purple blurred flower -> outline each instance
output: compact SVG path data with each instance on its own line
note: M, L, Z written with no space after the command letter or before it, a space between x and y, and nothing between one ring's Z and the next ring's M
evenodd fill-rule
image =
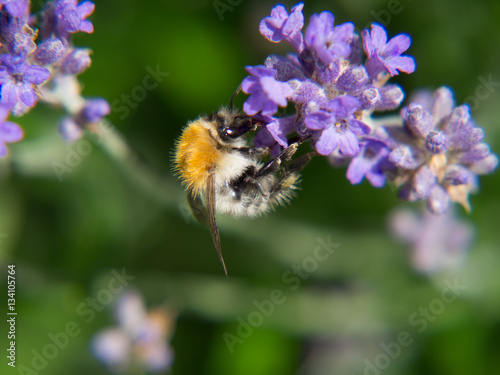
M311 17L310 22L306 30L305 39L306 45L312 48L323 63L327 65L339 58L347 58L351 52L351 47L350 43L354 36L354 25L351 23L345 23L334 27L334 17L332 13L324 11L319 15L315 14Z
M0 58L2 65L0 69L1 98L0 103L1 103L13 109L13 113L17 115L20 114L30 107L34 106L37 100L37 96L34 89L34 85L39 85L46 81L50 76L49 70L35 65L31 65L26 62L18 63L14 63L11 56L7 54L2 54ZM20 101L24 105L17 106Z
M435 215L425 211L422 215L418 215L409 210L404 209L395 211L390 217L389 224L392 233L401 240L410 245L412 252L412 259L413 267L420 272L431 273L450 268L457 268L463 261L472 243L474 233L474 229L469 223L457 219L451 209L441 215Z
M242 91L251 95L244 104L243 108L246 114L250 115L254 115L260 112L264 115L272 115L277 112L278 106L285 107L287 104L287 98L293 94L293 90L288 83L275 80L276 71L261 65L255 67L247 66L246 69L252 76L246 77L242 83Z
M38 45L35 52L33 57L38 64L43 65L51 65L58 62L64 55L66 49L63 43L60 39L55 38L51 38L44 41Z
M416 65L413 57L400 55L409 48L411 42L410 37L403 34L397 35L387 42L387 32L383 27L377 24L372 24L371 33L366 29L362 31L362 35L364 44L364 49L368 57L366 67L372 78L376 78L379 73L385 70L392 76L399 74L399 70L406 73L414 73Z
M370 138L367 138L360 142L361 146L361 152L352 159L348 167L346 177L353 184L359 184L365 176L369 182L375 187L382 187L385 183L385 171L386 171L395 167L388 159L389 150L386 144L378 140Z
M9 114L9 108L4 105L0 105L0 157L6 156L8 152L6 144L9 143L17 142L23 139L24 133L21 127L17 124L6 120Z
M64 57L61 64L61 71L66 74L77 75L82 73L91 65L90 52L92 52L88 49L79 48L75 48Z
M94 123L100 121L102 118L110 113L110 106L108 102L104 99L100 98L93 99L87 99L85 105L81 111L79 116L84 123Z
M79 0L56 0L54 11L58 21L58 31L61 33L67 32L68 33L74 33L80 31L88 33L92 33L94 31L92 23L85 19L93 13L95 7L94 3L87 1L77 5Z
M21 17L27 14L28 8L28 0L0 0L0 5L3 5L12 16L17 17Z
M94 355L109 368L116 371L125 371L132 366L140 366L148 371L155 372L165 371L171 367L173 360L173 349L166 343L172 333L174 316L164 309L158 309L147 312L144 307L144 302L138 293L130 291L121 296L117 304L115 313L119 326L115 328L105 329L94 336L91 344Z
M75 120L71 117L65 117L60 123L59 127L59 131L63 139L67 142L74 142L82 138L84 134L83 130Z
M286 8L282 5L278 5L272 9L271 16L265 17L261 22L259 28L260 32L264 37L272 42L278 43L284 40L290 43L299 53L304 49L303 37L301 30L304 24L304 18L302 12L304 4L300 3L293 7L290 15L287 13Z
M361 104L356 98L348 95L333 98L328 105L329 111L323 110L319 110L308 114L305 118L305 123L308 129L322 132L316 144L316 149L320 155L330 155L338 146L341 153L348 156L356 156L359 152L359 144L357 136L366 135L371 131L370 127L362 122L355 119L354 114Z

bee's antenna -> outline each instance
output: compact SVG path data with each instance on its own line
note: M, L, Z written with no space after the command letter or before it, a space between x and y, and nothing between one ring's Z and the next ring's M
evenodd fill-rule
M233 103L234 99L241 90L241 84L240 84L234 94L231 96L229 104L229 109L232 110L233 108Z

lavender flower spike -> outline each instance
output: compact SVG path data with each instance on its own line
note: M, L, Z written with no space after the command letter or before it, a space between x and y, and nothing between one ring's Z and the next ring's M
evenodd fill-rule
M377 24L373 24L370 32L366 29L362 31L362 35L364 44L364 49L368 57L366 67L372 78L376 78L381 71L387 71L391 76L398 75L400 71L407 73L413 73L416 67L414 57L400 55L409 48L411 41L409 36L402 34L396 36L387 43L387 34L384 28Z
M272 42L278 43L284 40L291 44L299 53L304 49L303 37L301 31L304 24L304 18L302 11L304 4L300 3L293 7L289 16L283 5L278 5L272 9L271 16L262 19L259 28L261 34L266 38Z

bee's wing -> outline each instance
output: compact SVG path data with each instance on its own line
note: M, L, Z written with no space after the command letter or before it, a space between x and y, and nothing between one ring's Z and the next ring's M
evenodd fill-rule
M190 192L188 192L187 197L188 203L190 207L192 213L198 222L205 225L209 225L208 217L208 213L206 207L205 207L201 198L199 195L194 195Z
M209 226L214 244L221 262L223 266L225 273L227 277L227 271L221 250L221 245L219 231L217 226L216 213L216 200L215 177L213 171L209 173L207 181L207 185L206 189L207 193L206 202L208 214L208 220Z

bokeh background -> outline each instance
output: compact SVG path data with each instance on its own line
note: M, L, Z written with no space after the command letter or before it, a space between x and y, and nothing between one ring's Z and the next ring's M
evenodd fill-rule
M136 277L128 284L142 293L148 308L165 304L180 312L171 344L176 354L171 374L441 374L500 373L500 257L498 224L500 173L481 177L480 193L472 197L473 212L456 211L476 225L476 240L462 268L426 276L412 269L409 248L391 238L387 231L387 214L400 204L392 188L374 189L367 182L352 187L345 178L345 169L332 169L324 158L315 158L303 172L302 190L290 206L255 220L219 217L224 256L231 276L225 279L208 230L190 217L182 189L171 173L171 150L185 123L226 103L246 74L244 66L261 64L269 53L288 53L288 46L269 43L257 32L260 19L270 13L274 1L219 1L231 8L218 15L212 0L152 1L97 1L93 16L94 34L77 34L74 45L92 48L93 66L80 77L84 95L105 97L115 108L108 118L140 159L112 154L104 143L94 143L91 152L83 157L59 180L53 170L53 161L64 163L76 146L65 145L56 132L63 112L42 104L18 121L25 128L26 140L11 147L10 159L0 161L0 257L2 290L6 291L7 264L17 264L17 365L31 366L33 356L51 342L47 335L64 331L66 323L74 321L81 330L38 374L108 374L108 370L92 356L89 342L99 330L116 324L112 311L114 300L95 311L95 318L87 323L77 308L105 288L115 269ZM416 58L418 68L413 75L397 77L407 93L422 87L433 89L445 84L454 89L458 104L475 95L482 78L500 83L500 2L493 0L357 0L307 1L304 7L306 21L313 13L332 10L338 23L352 21L360 30L373 20L384 23L392 36L405 31L414 40L408 53ZM500 145L499 85L495 85L488 96L479 100L472 114L486 132L486 140L498 154ZM283 292L286 300L229 351L224 333L237 334L239 326L275 288ZM339 244L332 255L304 277L295 291L283 279L314 252L320 238ZM149 67L169 74L140 100L126 99L147 75ZM385 365L382 345L397 341L401 332L408 332L412 342ZM437 310L446 281L467 286L454 301ZM434 306L421 333L410 319ZM7 328L1 330L2 351L7 348ZM9 369L3 356L1 373L24 373ZM367 362L380 364L376 369L367 369ZM235 102L241 106L243 94ZM295 3L286 1L287 10Z

